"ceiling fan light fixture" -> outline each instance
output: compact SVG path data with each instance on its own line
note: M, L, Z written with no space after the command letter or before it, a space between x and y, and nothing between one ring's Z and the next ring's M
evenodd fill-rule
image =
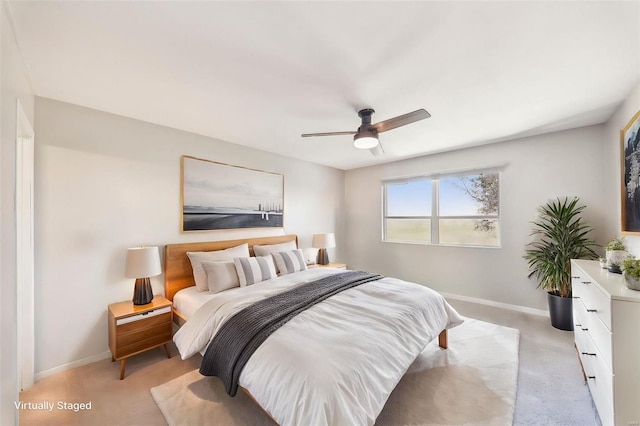
M369 149L373 148L378 145L379 141L377 135L373 132L364 132L354 135L354 146L359 149Z

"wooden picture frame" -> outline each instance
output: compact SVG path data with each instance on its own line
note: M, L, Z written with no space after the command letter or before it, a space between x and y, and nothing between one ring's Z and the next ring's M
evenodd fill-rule
M247 228L282 228L284 219L284 175L187 156L181 156L181 232L205 231Z
M620 131L621 147L621 232L625 235L640 235L640 111L638 111L624 128Z

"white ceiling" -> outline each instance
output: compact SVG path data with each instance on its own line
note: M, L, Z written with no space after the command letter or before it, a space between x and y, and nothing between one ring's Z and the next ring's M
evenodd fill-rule
M352 168L528 135L604 122L640 79L640 2L577 1L369 2L34 2L10 1L11 18L37 95L64 101L343 169ZM380 135L386 153L379 157L353 147L351 136L300 138L301 133L354 130L359 126L358 110L366 106L376 109L373 123L424 107L433 117Z

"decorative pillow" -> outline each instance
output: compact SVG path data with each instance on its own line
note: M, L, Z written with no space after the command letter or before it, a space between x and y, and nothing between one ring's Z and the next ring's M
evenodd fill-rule
M307 269L306 262L305 264L303 253L301 249L295 249L297 250L286 251L272 254L273 258L281 276L282 275L289 274L295 272L302 271Z
M271 279L276 277L275 267L271 256L266 256L262 257L252 257L234 258L234 262L237 273L239 277L240 286L242 287L254 284L263 281Z
M200 263L207 261L225 261L232 260L237 257L249 257L248 244L245 244L223 250L204 252L186 252L189 258L192 266L195 283L198 291L208 291L209 289L206 273Z
M288 242L270 245L254 245L253 248L256 257L261 256L269 256L274 253L279 253L279 252L295 250L297 249L296 241L290 241ZM276 267L276 273L278 270Z
M217 261L213 262L207 261L201 263L202 266L206 274L209 292L216 293L235 287L240 287L239 279L233 259L228 261Z

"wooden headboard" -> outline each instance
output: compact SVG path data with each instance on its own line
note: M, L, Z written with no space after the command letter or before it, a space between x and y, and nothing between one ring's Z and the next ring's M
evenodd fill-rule
M295 241L297 247L297 235L284 235L282 236L264 237L221 241L167 244L164 251L165 267L165 297L172 301L175 293L182 289L195 285L191 264L186 253L189 252L221 250L237 246L246 243L249 245L250 254L254 256L253 245L266 245L277 244L291 241Z

